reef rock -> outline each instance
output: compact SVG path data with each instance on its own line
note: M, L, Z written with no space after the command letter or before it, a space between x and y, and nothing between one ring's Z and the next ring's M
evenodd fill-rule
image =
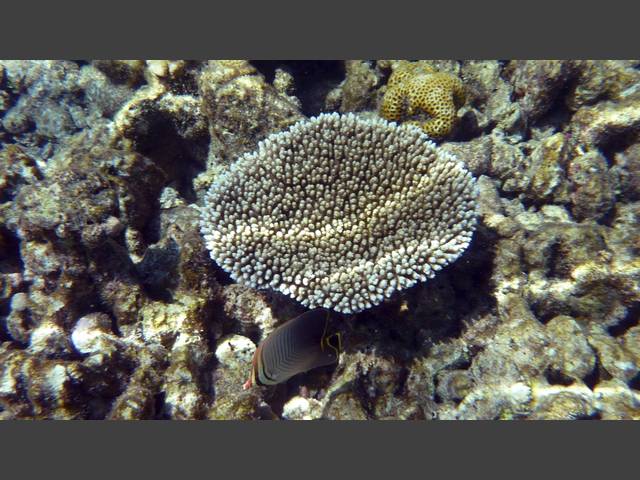
M640 419L640 61L334 61L317 69L312 83L289 61L269 73L266 61L103 60L97 62L0 60L0 419ZM323 223L309 203L309 163L280 162L274 171L275 149L259 143L305 119L302 113L322 110L354 116L353 122L380 125L380 111L391 111L395 120L437 124L438 154L455 156L474 177L474 224L454 262L438 263L438 275L408 288L391 288L383 299L332 315L332 327L342 334L343 348L338 363L303 373L280 385L243 390L257 345L277 326L306 309L285 293L303 290L312 279L289 275L284 293L236 282L212 257L199 227L211 206L205 193L241 169L238 186L282 172L287 187L276 207L308 205L306 214L294 217L299 227ZM407 143L385 147L384 177L367 178L369 191L393 191L388 205L411 204L407 190L392 190L408 167L392 162L393 149L416 153L423 134L412 126L394 127L417 132ZM451 197L459 188L445 168L434 180L441 194L417 205L406 218L423 225L439 211L445 225L460 226ZM375 248L369 216L344 218L357 226L355 237L326 237L347 255L357 244ZM398 215L384 209L387 230L406 240L394 252L407 252L415 225L400 232ZM243 238L259 205L254 198L237 215ZM232 250L243 275L255 244ZM346 197L338 212L365 212L379 199L359 206ZM365 275L360 292L375 296L377 280ZM238 189L226 193L223 204L236 213ZM346 145L359 135L357 130L345 136ZM330 127L316 134L334 138ZM345 153L343 168L355 159ZM329 155L320 148L313 158ZM267 255L272 267L278 256Z

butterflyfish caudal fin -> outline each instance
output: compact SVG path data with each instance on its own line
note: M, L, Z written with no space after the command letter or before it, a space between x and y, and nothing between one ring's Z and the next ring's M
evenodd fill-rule
M319 367L329 365L338 361L339 354L342 346L340 333L329 334L329 310L319 308L307 312L289 321L275 329L257 348L253 358L251 376L243 386L244 390L254 385L274 385L285 381L297 374Z

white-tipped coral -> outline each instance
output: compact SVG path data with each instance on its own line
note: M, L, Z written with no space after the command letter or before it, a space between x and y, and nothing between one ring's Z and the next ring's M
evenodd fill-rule
M469 244L475 225L475 181L460 161L442 152L417 128L383 121L364 119L352 114L340 115L333 113L298 122L287 130L270 136L260 143L256 151L242 156L208 191L201 217L201 230L212 258L237 281L255 288L274 288L310 307L323 307L346 313L358 312L377 304L394 293L434 276L436 272L459 257Z

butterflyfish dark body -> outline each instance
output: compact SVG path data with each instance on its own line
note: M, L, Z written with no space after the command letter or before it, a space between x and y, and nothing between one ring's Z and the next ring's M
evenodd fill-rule
M244 390L255 384L263 386L268 385L274 385L285 381L297 374L319 367L328 365L337 362L341 346L341 338L339 333L329 334L328 330L329 322L329 311L321 308L309 311L291 320L275 329L257 348L253 358L251 376L243 386Z

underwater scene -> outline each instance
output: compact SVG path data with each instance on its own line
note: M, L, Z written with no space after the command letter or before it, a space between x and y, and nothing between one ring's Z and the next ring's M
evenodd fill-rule
M182 61L148 60L48 61L0 60L0 419L419 420L499 420L640 419L640 60L368 60L326 61L242 60Z

